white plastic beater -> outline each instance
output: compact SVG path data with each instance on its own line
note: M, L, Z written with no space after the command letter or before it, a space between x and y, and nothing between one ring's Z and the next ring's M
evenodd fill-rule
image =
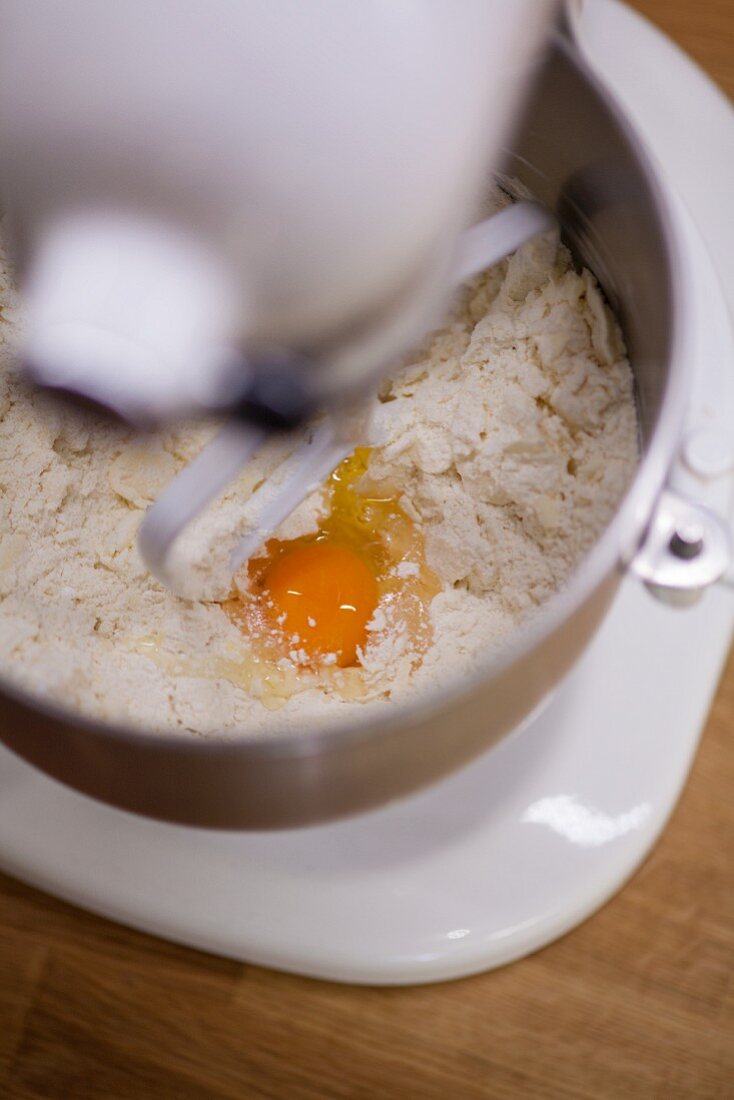
M139 531L138 546L145 564L162 583L175 591L178 585L168 566L173 545L185 529L246 466L269 435L264 429L232 419L188 466L179 474L147 512ZM304 441L286 461L294 469L269 501L262 485L249 500L255 505L253 526L235 546L230 555L229 563L232 574L249 558L300 503L324 481L340 462L366 440L359 434L362 418L353 414L340 417L329 413L319 425L308 430ZM555 228L556 222L552 215L537 203L522 201L509 206L463 233L450 281L455 287L497 263L536 236ZM258 512L257 505L261 499L265 502Z

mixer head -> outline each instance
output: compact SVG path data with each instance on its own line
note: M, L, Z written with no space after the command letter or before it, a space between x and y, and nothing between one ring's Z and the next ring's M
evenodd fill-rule
M468 220L518 109L554 7L552 0L422 0L404 5L351 5L329 0L283 8L257 0L160 0L101 6L96 0L0 0L0 180L10 214L27 313L25 361L35 381L96 400L136 425L155 425L190 416L231 415L238 426L227 430L227 468L235 471L270 431L295 428L324 413L331 429L303 454L304 470L323 469L351 434L336 426L344 409L373 390L378 376L436 320L451 283L458 236ZM163 578L161 528L157 539L142 542L148 563ZM155 527L176 493L149 520Z

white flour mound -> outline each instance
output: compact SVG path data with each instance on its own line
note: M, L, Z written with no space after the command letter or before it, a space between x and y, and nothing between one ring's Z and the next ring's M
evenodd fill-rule
M9 271L1 259L0 438L0 668L33 693L58 700L91 716L128 723L159 733L185 730L195 734L260 734L348 720L355 708L384 708L478 663L561 585L607 525L634 472L638 456L632 378L618 329L590 273L574 271L569 254L552 235L531 243L462 291L446 324L386 382L373 411L369 477L401 488L403 506L424 531L429 562L445 587L431 604L434 641L420 668L413 669L409 639L384 632L379 607L362 661L366 700L347 702L316 686L296 694L275 713L228 675L248 644L216 603L178 599L146 574L134 542L144 509L211 436L215 428L183 426L142 442L90 414L72 411L26 386L14 373L15 307ZM246 513L245 504L254 485L284 460L283 444L272 445L194 529L190 539L222 546ZM284 538L315 528L323 501L317 493L279 533Z

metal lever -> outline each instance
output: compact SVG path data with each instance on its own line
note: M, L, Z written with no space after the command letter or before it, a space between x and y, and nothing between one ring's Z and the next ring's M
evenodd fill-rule
M630 571L644 582L659 599L673 606L689 606L697 601L708 587L725 577L733 561L732 535L725 520L709 509L667 488L660 497L645 539L630 565Z

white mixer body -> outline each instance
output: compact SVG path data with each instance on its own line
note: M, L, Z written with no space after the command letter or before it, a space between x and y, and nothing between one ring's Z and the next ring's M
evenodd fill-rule
M125 410L148 407L157 416L173 415L208 400L221 365L220 347L234 343L244 350L275 344L309 350L336 346L399 302L407 322L390 326L389 345L412 338L435 306L452 247L515 116L553 5L546 0L406 0L402 2L219 0L128 0L123 4L93 0L2 0L0 7L0 180L28 298L28 352L45 382L76 387ZM348 369L363 370L359 355ZM372 344L361 357L377 355Z

